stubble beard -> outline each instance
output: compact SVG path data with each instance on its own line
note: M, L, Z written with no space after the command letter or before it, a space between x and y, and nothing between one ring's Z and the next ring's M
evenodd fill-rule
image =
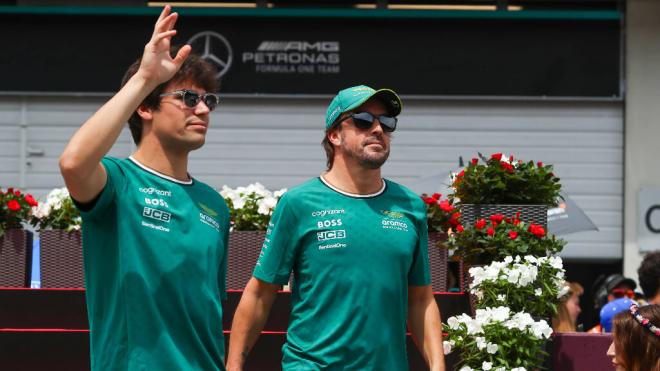
M385 163L389 156L390 152L389 146L386 145L383 139L379 140L384 149L383 151L369 153L365 151L368 142L373 140L375 138L369 138L362 142L358 148L352 148L346 145L346 141L342 138L341 148L343 153L348 157L355 159L360 166L364 168L373 170L378 169Z

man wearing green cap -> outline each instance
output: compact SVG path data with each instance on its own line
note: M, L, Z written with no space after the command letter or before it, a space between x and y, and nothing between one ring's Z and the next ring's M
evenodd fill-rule
M292 291L292 310L282 362L283 370L407 370L406 329L410 330L417 345L432 370L444 370L440 317L431 289L428 262L426 212L423 203L417 195L402 186L381 177L381 167L388 157L391 138L402 106L396 93L388 89L375 90L366 86L357 86L340 91L330 104L326 114L324 145L328 168L323 174L289 190L278 203L251 280L247 285L233 320L227 364L227 370L242 370L246 357L259 336L279 287L288 282L290 271L294 272Z

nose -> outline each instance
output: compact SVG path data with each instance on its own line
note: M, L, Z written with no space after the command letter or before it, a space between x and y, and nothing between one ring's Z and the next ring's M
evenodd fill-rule
M198 103L195 107L195 114L207 114L210 112L210 108L207 106L203 99L200 99Z
M378 133L383 134L383 130L381 124L381 123L378 118L375 117L373 122L372 123L371 132L374 133Z

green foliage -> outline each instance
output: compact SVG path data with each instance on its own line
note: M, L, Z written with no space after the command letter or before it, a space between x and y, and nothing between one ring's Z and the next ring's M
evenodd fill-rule
M51 191L47 197L46 202L42 202L36 210L31 220L31 224L40 230L51 229L64 230L68 232L81 229L82 220L79 211L74 204L66 188L56 188Z
M557 206L561 188L560 179L554 175L552 165L545 165L540 162L536 164L532 161L525 162L521 160L514 160L513 156L504 159L501 153L494 154L488 159L479 153L482 163L475 158L461 172L454 176L452 187L455 192L448 197L453 200L465 204L535 204L553 206Z
M463 258L469 264L487 264L496 260L503 260L506 256L527 255L538 257L559 253L565 244L563 240L557 239L552 235L548 235L543 227L533 224L528 225L515 218L505 218L502 214L491 215L489 222L484 219L478 220L474 226L466 226L463 232L455 233L450 236L444 246Z
M19 189L9 188L4 193L0 187L0 237L4 235L5 231L9 229L21 229L21 223L29 220L32 213L32 207L36 207L39 203L29 194L23 194Z

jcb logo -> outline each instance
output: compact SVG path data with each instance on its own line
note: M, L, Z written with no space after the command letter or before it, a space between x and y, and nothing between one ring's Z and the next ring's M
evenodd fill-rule
M171 214L167 212L147 207L144 207L143 214L143 216L151 218L156 220L163 221L169 223L171 218Z
M317 232L317 235L318 241L324 241L336 239L341 239L346 238L346 234L345 230L332 230L330 231L325 231Z

